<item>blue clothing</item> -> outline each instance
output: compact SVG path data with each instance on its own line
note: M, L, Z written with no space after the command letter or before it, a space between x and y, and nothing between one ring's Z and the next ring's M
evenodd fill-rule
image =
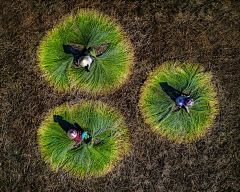
M84 131L81 136L82 138L83 141L84 139L84 137L87 136L87 132L85 131Z

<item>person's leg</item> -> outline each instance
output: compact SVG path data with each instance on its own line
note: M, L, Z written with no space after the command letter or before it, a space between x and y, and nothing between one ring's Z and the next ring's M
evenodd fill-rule
M88 65L87 67L86 65L85 70L88 72L90 72Z

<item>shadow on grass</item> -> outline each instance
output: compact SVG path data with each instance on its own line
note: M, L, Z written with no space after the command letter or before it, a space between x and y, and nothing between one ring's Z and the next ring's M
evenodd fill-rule
M161 82L159 83L163 91L167 94L168 94L171 99L175 102L177 97L181 95L182 93L176 89L170 86L169 86L167 82Z
M85 131L76 123L72 124L69 122L65 120L63 120L63 117L58 115L53 115L54 122L58 123L63 130L67 133L69 129L75 129L81 132Z
M72 54L74 58L74 62L75 60L77 61L79 57L87 55L86 54L86 52L88 52L93 49L95 50L95 52L96 56L94 57L98 57L100 56L107 50L110 43L111 42L105 42L107 43L102 43L102 44L91 47L87 50L86 47L85 47L81 45L74 44L66 45L63 44L63 48L65 53L68 54Z
M74 129L80 132L81 133L85 132L84 131L77 123L72 124L69 122L65 120L63 120L63 117L58 115L53 115L54 122L58 123L63 130L67 133L69 129ZM86 144L90 142L92 138L91 135L88 139L84 140Z
M78 63L76 62L78 62L78 58L85 55L86 49L85 47L80 50L78 49L73 48L73 46L69 45L63 45L64 52L67 54L72 54L74 58L73 61L74 62Z

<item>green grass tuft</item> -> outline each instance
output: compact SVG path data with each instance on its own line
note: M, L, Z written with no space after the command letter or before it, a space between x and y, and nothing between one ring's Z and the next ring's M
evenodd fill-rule
M211 73L205 72L203 68L197 64L189 62L165 62L164 64L156 68L150 75L142 88L139 105L142 114L147 124L149 124L155 132L167 137L172 140L178 142L190 142L204 135L206 131L213 123L218 110L218 104L214 87L211 82ZM175 101L171 95L175 91L170 92L170 94L160 85L163 83L167 84L173 90L178 90L175 92L184 93L189 93L190 97L194 99L194 105L189 108L189 115L183 106L180 110L176 106Z
M49 116L43 121L38 131L38 140L39 148L45 161L56 171L60 168L80 177L96 177L101 176L109 172L121 158L123 153L127 153L130 148L129 139L129 135L122 115L113 108L101 102L96 102L92 101L90 102L85 102L72 106L71 108L66 104L59 107L50 112ZM72 139L68 138L66 131L64 131L63 126L66 121L72 124L77 123L80 127L86 131L92 136L92 140L88 143L82 142L80 146L76 147L73 147L75 142ZM59 121L55 122L53 115L57 115L62 117L62 122L58 123Z
M71 88L77 88L90 93L105 93L116 89L122 85L130 75L133 64L133 53L132 48L124 33L119 26L108 17L94 11L86 10L79 10L76 15L69 15L63 18L63 20L59 25L59 26L49 31L40 43L37 54L39 65L45 76L50 83L52 85L60 91L70 91ZM102 54L95 57L90 69L90 74L83 67L77 68L72 67L73 55L64 52L63 45L76 44L84 46L86 49L109 42L107 50Z

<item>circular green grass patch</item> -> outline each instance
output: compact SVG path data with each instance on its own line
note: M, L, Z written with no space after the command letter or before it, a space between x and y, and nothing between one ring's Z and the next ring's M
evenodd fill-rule
M62 169L68 171L74 175L82 177L96 177L101 176L109 172L121 158L123 154L128 152L130 147L129 140L129 135L122 115L113 108L101 102L92 102L84 102L70 107L66 104L52 110L46 119L42 123L38 131L38 142L40 151L45 161L55 170ZM80 143L74 141L67 136L68 125L77 125L91 135L92 139L87 142L85 140Z
M126 37L122 29L113 20L106 16L95 11L87 10L79 10L75 15L71 14L63 18L59 25L47 33L41 41L37 54L39 65L44 75L50 83L52 85L60 91L69 91L73 88L92 93L105 93L110 92L120 87L130 75L133 67L133 52L130 41ZM93 59L89 73L83 67L75 68L72 63L79 55L90 55ZM78 46L77 48L72 45Z
M217 112L218 104L214 87L211 82L211 74L204 71L203 67L202 67L197 64L189 62L166 62L160 66L156 67L154 71L150 75L142 88L139 105L142 114L146 123L149 124L154 131L177 142L190 142L204 135L206 131L213 123ZM181 109L176 106L175 99L182 94L188 94L194 101L194 105L189 108L189 113L187 113L183 106Z

